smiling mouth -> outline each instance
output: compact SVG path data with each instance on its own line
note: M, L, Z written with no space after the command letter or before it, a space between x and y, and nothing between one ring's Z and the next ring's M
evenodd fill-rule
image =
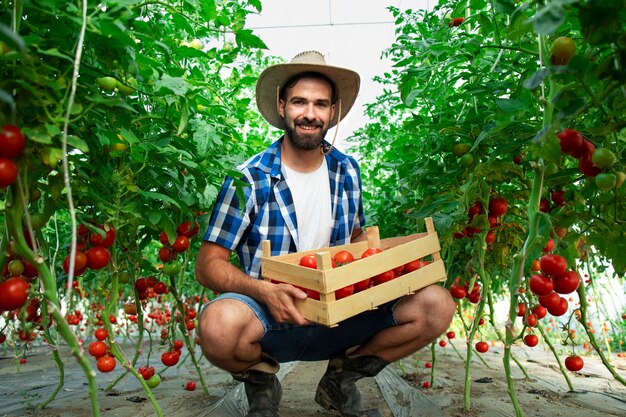
M307 131L311 131L311 132L319 129L321 126L316 124L312 125L310 125L298 124L297 127L302 130Z

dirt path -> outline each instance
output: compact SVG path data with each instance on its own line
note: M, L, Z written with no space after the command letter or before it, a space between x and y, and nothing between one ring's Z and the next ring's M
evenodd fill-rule
M425 388L421 384L430 379L430 369L425 367L426 362L431 362L430 351L424 351L409 359L393 364L374 379L359 381L367 407L380 407L384 416L434 416L441 417L472 416L515 416L502 367L502 349L496 346L483 355L486 365L476 358L471 363L471 411L464 411L464 371L462 359L451 349L437 353L435 387ZM531 378L527 380L517 366L513 365L516 392L525 416L576 416L593 417L626 415L626 387L616 382L596 358L585 358L585 368L579 374L569 374L576 392L570 392L552 357L543 351L520 348L514 351ZM64 387L44 411L32 408L47 398L57 385L59 372L49 353L41 350L32 354L25 365L19 365L19 373L15 358L0 358L0 416L22 416L79 417L92 415L84 374L71 357L64 355L66 377ZM197 379L188 359L183 367L166 369L162 374L163 381L153 392L165 416L178 417L188 416L229 417L243 416L245 400L242 387L225 374L202 360L201 365L208 386L209 396L199 388L194 392L184 391L183 386L188 379ZM313 400L316 385L325 369L325 363L284 363L279 374L284 390L280 417L321 417L338 415L322 409ZM137 382L132 377L126 377L108 394L103 390L121 371L119 366L112 374L98 374L98 399L102 416L155 416L154 408ZM612 361L621 375L626 377L626 359L616 358ZM159 372L161 365L154 364Z

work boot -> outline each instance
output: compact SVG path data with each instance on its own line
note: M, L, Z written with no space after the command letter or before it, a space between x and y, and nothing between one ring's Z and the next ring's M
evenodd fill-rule
M326 372L320 381L318 385L315 397L315 401L325 409L338 411L343 417L381 417L379 409L364 410L360 393L356 385L356 381L364 377L372 377L378 374L389 363L380 357L371 355L353 356L344 354L330 359Z
M282 387L276 375L279 367L277 362L268 357L262 356L262 362L239 373L232 373L233 379L243 382L249 406L247 417L279 417L278 409L282 394Z

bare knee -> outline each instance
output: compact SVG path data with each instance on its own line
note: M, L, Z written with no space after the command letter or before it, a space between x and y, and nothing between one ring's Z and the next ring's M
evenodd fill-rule
M246 356L254 343L258 341L262 334L262 326L249 308L244 304L235 300L219 300L208 305L200 315L199 326L199 335L203 354L210 362L217 366L223 367L235 360L241 355Z
M424 331L431 333L436 337L445 331L449 326L453 318L456 307L454 302L448 290L439 285L430 285L410 296L405 297L402 301L403 305L401 310L404 315L406 320L413 321Z

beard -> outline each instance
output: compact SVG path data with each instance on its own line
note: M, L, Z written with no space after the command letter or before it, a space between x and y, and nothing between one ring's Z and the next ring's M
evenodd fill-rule
M290 139L295 148L302 150L313 150L322 146L325 137L328 130L328 128L324 128L324 124L318 121L314 121L309 123L303 120L294 121L292 125L285 118L284 120L286 136ZM300 125L308 126L312 125L323 129L310 133L298 133L295 127Z

